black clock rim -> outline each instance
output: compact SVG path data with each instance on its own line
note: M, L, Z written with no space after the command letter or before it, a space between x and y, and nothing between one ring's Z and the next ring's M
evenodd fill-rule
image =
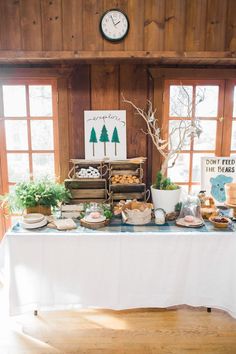
M104 12L101 17L99 25L100 30L102 37L108 41L112 42L116 42L117 43L123 40L127 35L129 31L130 25L128 17L125 12L117 8L113 8ZM117 39L112 39L105 34L102 29L102 21L105 15L111 11L117 11L123 14L125 17L127 21L127 29L124 35L121 37Z

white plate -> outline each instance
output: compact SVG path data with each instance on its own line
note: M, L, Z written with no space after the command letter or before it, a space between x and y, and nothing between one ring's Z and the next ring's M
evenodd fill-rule
M27 214L23 216L23 222L29 224L38 223L42 221L43 219L44 221L45 216L43 214L37 213L30 213L32 214Z
M100 216L102 217L96 218L96 219L89 216L85 216L87 217L84 217L84 220L88 222L94 222L94 223L98 222L102 222L106 220L106 217L104 216Z
M189 227L199 227L203 225L203 221L201 219L195 218L194 222L188 222L183 219L185 218L180 218L182 219L177 219L176 221L176 225L180 226Z
M44 219L42 221L35 223L31 223L31 224L29 223L21 222L21 226L26 229L34 229L42 227L46 225L47 224L47 220L44 216Z

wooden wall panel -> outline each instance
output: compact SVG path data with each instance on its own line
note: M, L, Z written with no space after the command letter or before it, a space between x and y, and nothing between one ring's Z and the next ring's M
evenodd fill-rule
M70 91L70 109L69 132L69 137L70 147L69 151L70 155L70 158L85 158L84 145L84 110L88 110L91 108L90 103L91 98L90 95L90 65L80 65L74 72L71 78Z
M141 131L145 128L145 124L141 117L136 116L133 109L122 101L121 93L123 93L127 99L131 100L139 106L145 108L148 95L148 82L147 67L144 65L138 65L124 64L120 65L106 64L102 65L79 65L75 72L71 75L70 94L70 109L69 132L70 158L84 158L84 110L93 109L93 110L114 109L123 109L127 111L127 149L128 157L143 156L147 156L147 136ZM146 172L147 166L145 167L145 179L147 175Z
M63 25L63 50L82 50L83 46L83 38L82 5L82 0L62 0Z
M207 22L206 37L206 41L205 50L214 51L220 51L225 49L225 37L226 21L227 5L227 1L217 0L208 0L207 13Z
M104 12L108 10L113 8L117 8L127 13L127 0L104 0ZM119 43L114 43L107 41L104 38L104 42L103 49L106 50L117 51L124 50L124 41L118 42Z
M185 33L185 7L186 3L185 0L166 0L165 22L166 22L165 27L165 50L184 51Z
M206 18L207 0L186 0L186 26L185 51L204 51L205 47L205 40L206 22Z
M83 10L82 8L83 14L83 49L86 50L102 50L103 48L103 40L99 30L99 26L100 18L103 12L103 1L99 0L85 0L87 1L83 1Z
M228 0L228 13L227 17L226 38L226 50L235 51L236 51L236 1L234 0Z
M158 51L164 51L164 39L165 17L165 0L151 0L149 1L145 1L145 10L144 33L144 50L153 51L151 50Z
M128 0L127 2L128 6L127 10L127 14L129 18L130 22L130 27L128 36L126 37L125 44L125 50L143 50L144 44L143 46L144 36L144 0Z
M0 22L2 22L1 29L2 33L1 34L1 49L17 50L22 48L21 38L20 17L20 1L11 0L5 1L1 0L1 13Z
M138 107L146 109L147 97L147 70L145 66L139 65L135 65L125 64L120 66L120 92L122 92L125 98L135 103ZM123 102L120 96L120 109L125 109L127 112L126 121L127 119L127 151L128 157L143 156L147 156L147 138L141 129L145 130L145 123L142 118L134 113L134 109L129 105Z
M0 50L5 49L6 49L6 45L7 35L5 32L5 5L3 0L0 0Z
M0 0L0 50L44 51L87 51L177 51L179 55L184 51L216 51L235 50L235 12L236 0L108 0ZM111 43L103 39L99 29L100 18L103 12L112 8L119 8L128 14L130 22L130 31L127 37L121 43ZM39 54L42 58L44 53ZM102 52L96 55L101 56Z
M96 110L109 109L119 109L119 94L118 90L119 86L119 66L111 64L109 65L101 65L92 65L91 68L91 108Z
M40 11L41 9L40 4L40 0L21 0L21 22L22 44L22 50L42 50L42 35L41 16Z
M61 183L65 179L68 175L69 163L69 108L68 85L68 78L59 78L58 81L58 128L59 134L58 138L59 144L59 151L60 169L59 174Z
M61 0L41 0L42 22L43 47L43 50L47 51L54 50L62 50L62 17L61 4Z

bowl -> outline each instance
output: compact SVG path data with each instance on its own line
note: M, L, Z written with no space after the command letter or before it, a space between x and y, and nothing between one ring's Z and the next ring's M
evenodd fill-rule
M231 221L229 218L222 216L224 217L220 216L216 216L214 217L210 217L209 220L214 226L214 227L219 228L227 228L229 225Z

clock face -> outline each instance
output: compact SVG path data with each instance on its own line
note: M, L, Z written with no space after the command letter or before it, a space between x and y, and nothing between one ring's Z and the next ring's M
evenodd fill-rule
M119 41L124 38L127 34L129 29L129 22L127 17L124 13L119 10L113 9L115 10L110 10L105 13L102 17L101 19L100 26L101 31L104 38L110 41Z

